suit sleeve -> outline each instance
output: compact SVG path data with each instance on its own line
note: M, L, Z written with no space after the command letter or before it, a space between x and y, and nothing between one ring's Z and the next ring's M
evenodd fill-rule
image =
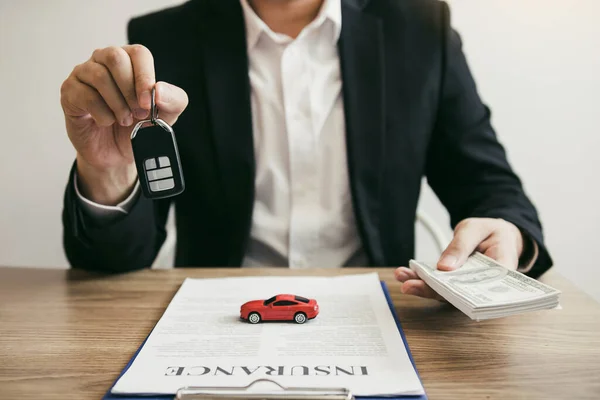
M83 210L74 188L74 175L76 168L74 163L65 192L62 218L63 222L63 244L68 261L73 268L111 273L131 271L150 267L157 255L166 237L166 231L165 226L170 204L168 200L152 201L140 195L133 205L129 213L110 220L110 222L94 218Z
M499 142L490 121L490 110L482 103L462 49L460 37L450 26L449 8L442 2L442 30L443 50L441 94L436 123L428 151L426 166L426 175L429 184L449 212L453 227L463 219L471 217L501 218L514 224L527 236L537 243L539 250L538 258L527 274L536 278L552 266L552 260L544 244L542 228L536 209L525 193L521 181L509 165L504 148Z
M166 231L165 226L171 202L167 199L159 200L150 200L141 195L136 199L128 213L109 219L95 218L84 210L74 187L74 179L77 164L73 164L64 197L64 202L62 218L63 226L63 244L69 264L74 268L113 273L118 272L124 272L146 268L151 266L166 238ZM130 22L128 33L130 43L140 43L138 24L137 20L135 25Z

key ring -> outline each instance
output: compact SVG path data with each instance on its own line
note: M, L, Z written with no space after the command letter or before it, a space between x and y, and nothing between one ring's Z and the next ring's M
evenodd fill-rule
M155 99L155 86L153 86L151 93L151 105L150 120L153 125L156 125L156 121L158 118L158 110L156 106Z

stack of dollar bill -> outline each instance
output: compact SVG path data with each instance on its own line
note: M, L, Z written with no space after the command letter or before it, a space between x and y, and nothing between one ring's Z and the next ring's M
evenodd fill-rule
M519 272L507 269L492 259L480 253L474 253L463 266L453 271L440 271L436 269L435 263L427 263L410 260L410 267L418 273L419 277L450 303L474 320L482 320L507 316L533 311L556 308L559 303L560 291L531 278Z

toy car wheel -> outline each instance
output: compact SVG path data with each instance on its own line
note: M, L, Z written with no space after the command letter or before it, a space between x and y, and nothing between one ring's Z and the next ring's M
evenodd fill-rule
M256 312L251 312L248 317L248 321L252 324L256 324L260 322L261 320L261 315Z
M294 321L299 324L301 324L305 323L307 319L305 314L300 312L298 313L296 313L294 317Z

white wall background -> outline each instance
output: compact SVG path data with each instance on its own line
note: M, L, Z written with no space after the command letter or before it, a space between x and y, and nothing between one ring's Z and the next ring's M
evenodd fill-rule
M600 25L596 20L600 12L600 0L450 0L454 25L462 35L467 55L485 101L492 107L494 124L514 166L520 174L542 217L549 247L560 272L600 301L600 252L598 228L600 221L599 149L600 145ZM0 130L0 265L10 266L67 268L61 242L61 215L63 190L74 153L66 135L59 100L59 87L75 65L86 60L95 48L126 43L125 24L131 16L181 2L173 0L106 0L100 1L52 0L0 0L0 115L3 125ZM421 207L446 227L448 216L426 187ZM430 243L419 228L418 258L436 257Z

